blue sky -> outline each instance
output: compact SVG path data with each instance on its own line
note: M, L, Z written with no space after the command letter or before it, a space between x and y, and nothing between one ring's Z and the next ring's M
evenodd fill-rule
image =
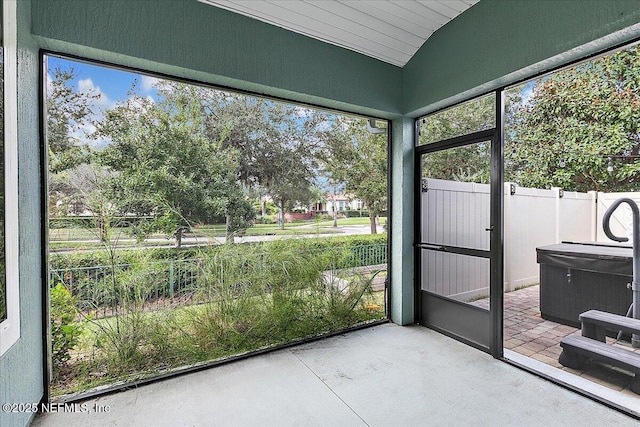
M47 63L49 74L58 66L64 69L73 68L76 75L74 85L78 85L81 80L86 82L87 78L91 80L92 86L96 88L110 100L114 102L126 99L126 94L135 78L140 83L143 94L152 96L156 93L150 86L155 79L147 76L101 66L88 64L55 57L47 57Z
M105 111L114 107L116 103L127 99L127 93L136 79L137 81L140 95L155 99L157 92L153 85L158 79L148 76L107 67L69 60L56 57L47 56L48 79L52 78L53 72L58 66L65 71L73 67L75 77L71 83L78 92L90 92L101 96L97 99L93 99L90 105L94 113L92 119L97 122L102 118ZM85 122L79 125L78 129L73 132L74 137L95 147L104 146L110 142L105 140L86 138L96 130L93 124Z
M116 103L127 100L127 93L131 87L134 80L138 80L138 95L157 99L157 91L153 86L158 80L157 78L112 68L51 56L47 56L48 79L52 79L53 71L56 67L66 70L73 68L75 76L71 84L78 92L89 92L100 94L100 98L92 101L91 106L94 112L93 121L99 121L103 116L103 112L114 107ZM95 148L106 146L111 141L104 139L87 138L97 129L93 124L85 122L79 125L78 129L73 132L73 136L78 140L86 143ZM300 124L308 114L311 108L299 106L297 112L300 118Z

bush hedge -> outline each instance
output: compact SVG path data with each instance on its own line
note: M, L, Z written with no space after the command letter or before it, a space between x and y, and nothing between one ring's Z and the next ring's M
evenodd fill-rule
M341 248L380 244L387 244L387 234L376 234L374 235L356 235L316 238L294 239L287 239L288 245L297 245L302 250L316 250ZM50 268L54 270L61 269L92 267L102 265L111 265L110 253L105 250L80 250L69 253L59 254L50 254ZM215 245L216 246L181 248L150 248L144 250L145 260L152 261L185 260L185 259L202 258L218 253L224 247ZM133 250L124 249L116 251L115 264L132 264L140 259L140 250L132 249ZM236 244L236 246L263 247L267 251L271 245L282 245L282 240Z
M368 217L369 215L368 211L364 210L363 211L357 210L346 210L339 213L343 214L343 215L348 218L359 217Z

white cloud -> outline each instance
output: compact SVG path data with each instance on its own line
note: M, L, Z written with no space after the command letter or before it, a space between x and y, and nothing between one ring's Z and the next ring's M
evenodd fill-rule
M92 90L95 90L96 88L91 78L86 78L88 79L80 79L78 82L78 87L79 91L84 92L88 92Z
M96 85L91 78L79 79L77 85L77 92L82 93L98 97L89 99L89 105L94 113L83 123L78 124L78 127L72 132L72 136L80 141L88 143L92 146L103 146L108 143L100 139L90 139L89 135L93 134L96 130L94 123L101 120L105 111L112 108L116 105L116 101L113 100Z
M107 96L100 88L94 84L91 78L78 80L78 92L93 95L97 95L98 97L90 100L90 105L94 111L99 110L104 110L109 109L114 107L116 103Z
M301 117L301 118L310 116L313 112L313 110L312 109L300 106L296 106L294 109L294 113L297 117Z
M151 76L143 75L141 77L141 89L146 92L149 92L153 90L156 83L160 81L160 79Z
M46 82L46 88L47 94L51 94L51 93L53 89L53 77L51 74L47 73Z

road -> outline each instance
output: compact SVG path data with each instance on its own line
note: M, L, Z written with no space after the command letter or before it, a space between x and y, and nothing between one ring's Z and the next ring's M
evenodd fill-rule
M326 227L304 226L309 228L309 234L285 235L270 235L252 236L234 237L234 243L240 243L269 241L279 239L302 238L315 238L370 234L370 225L350 225L348 226L337 226L337 234L334 227ZM182 238L182 247L193 247L215 245L225 243L225 237L198 237L186 236ZM120 247L119 249L140 249L166 247L174 247L174 241L166 238L151 238L144 241L154 243L147 246L143 244L135 247L125 246ZM79 249L50 249L50 252L61 254L76 252ZM94 243L99 243L99 240L84 240L82 241L73 241L73 243L81 242ZM322 233L323 229L333 231L328 233ZM99 249L83 249L83 251L97 250ZM133 239L120 239L123 240L129 240L133 241Z

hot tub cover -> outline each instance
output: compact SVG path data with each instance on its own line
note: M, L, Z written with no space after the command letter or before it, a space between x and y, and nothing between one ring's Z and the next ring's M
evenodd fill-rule
M628 276L632 276L632 247L618 246L594 243L585 243L561 242L563 243L544 246L537 248L537 262L541 264L547 264L563 268L618 275Z

